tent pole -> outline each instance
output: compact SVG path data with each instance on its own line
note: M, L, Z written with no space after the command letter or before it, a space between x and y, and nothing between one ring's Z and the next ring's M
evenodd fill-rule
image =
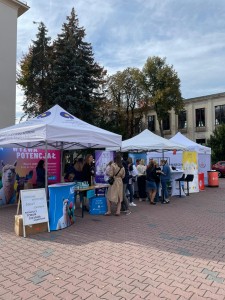
M47 155L48 157L47 146L47 140L45 143L45 183L46 197L48 197L48 162Z
M61 147L60 152L61 156L60 161L61 159L60 164L60 177L61 175L60 179L60 183L62 181L62 177L63 173L62 175L63 167L63 142L61 142Z

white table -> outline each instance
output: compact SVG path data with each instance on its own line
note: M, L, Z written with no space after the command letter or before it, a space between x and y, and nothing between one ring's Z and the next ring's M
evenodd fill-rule
M172 170L171 173L171 185L172 189L171 192L171 196L179 196L180 194L179 186L179 182L177 181L176 180L176 179L181 178L184 172L181 170ZM186 196L186 195L182 188L181 189L181 196Z

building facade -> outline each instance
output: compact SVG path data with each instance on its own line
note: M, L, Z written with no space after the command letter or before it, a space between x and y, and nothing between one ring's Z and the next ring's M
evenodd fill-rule
M17 38L17 18L28 10L29 8L28 6L20 1L12 0L0 0L0 129L15 124L16 106L16 60Z
M200 144L205 145L210 136L218 125L225 123L225 93L217 93L219 94L214 94L200 97L192 98L184 100L184 109L179 115L175 115L174 111L169 112L163 122L164 136L166 138L170 138L178 132L180 132L190 139ZM147 128L156 134L160 135L159 127L155 111L151 110L144 116L142 124L141 130Z

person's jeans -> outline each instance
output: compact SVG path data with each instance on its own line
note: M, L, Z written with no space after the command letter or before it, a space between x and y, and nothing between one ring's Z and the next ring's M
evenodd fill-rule
M130 203L134 202L133 201L133 184L127 184L127 190L129 191Z
M166 199L168 199L168 194L167 183L168 181L161 180L162 192L162 201Z

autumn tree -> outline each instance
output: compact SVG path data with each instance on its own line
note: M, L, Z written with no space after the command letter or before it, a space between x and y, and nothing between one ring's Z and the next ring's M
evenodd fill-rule
M104 98L104 93L101 86L104 84L104 76L106 75L106 71L95 62L91 44L84 41L85 35L85 31L83 27L79 27L79 22L73 7L70 16L67 17L67 23L62 24L62 31L54 42L53 49L53 87L52 100L53 104L58 104L77 117L89 122L94 123L95 118L98 116L98 108L101 106L101 102Z
M211 147L212 155L212 162L214 163L221 160L224 160L225 152L225 124L222 124L218 126L217 125L213 133L207 141L207 146Z
M37 39L32 41L33 43L30 47L28 53L24 55L20 63L20 70L17 77L17 82L22 88L24 92L25 100L22 105L24 113L24 116L33 117L45 111L49 108L48 104L51 87L51 74L49 66L50 66L51 47L49 44L51 39L47 35L47 30L43 22L41 22L38 28Z
M166 64L166 59L154 56L148 58L142 70L143 74L142 83L145 93L147 99L149 104L156 112L157 118L159 125L161 136L164 136L163 131L163 120L167 117L170 110L174 109L176 115L183 109L184 105L180 89L180 80L176 72L173 67Z
M140 123L143 116L144 106L140 104L143 103L143 90L140 84L141 74L140 70L136 68L128 68L123 71L120 71L113 75L109 77L108 82L108 98L111 103L111 118L113 118L115 132L116 131L122 134L124 138L128 138L132 137L135 133L135 128L139 126Z

